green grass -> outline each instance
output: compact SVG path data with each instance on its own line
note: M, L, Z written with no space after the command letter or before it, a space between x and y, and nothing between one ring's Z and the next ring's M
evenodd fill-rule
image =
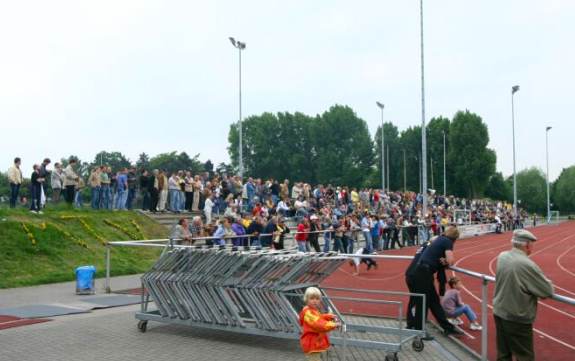
M20 287L57 282L70 281L75 279L74 271L76 267L84 265L95 265L97 270L97 277L103 277L105 273L105 250L104 241L112 241L129 240L135 238L142 239L166 238L167 232L163 226L135 212L120 211L116 212L68 209L64 206L45 210L45 215L35 215L24 209L12 210L0 207L0 288ZM138 247L113 247L112 252L112 276L140 273L148 270L159 255L160 250ZM34 242L23 228L23 222L33 236ZM110 221L124 229L120 230L106 223ZM80 222L81 218L93 231L91 232ZM139 225L139 231L133 223Z

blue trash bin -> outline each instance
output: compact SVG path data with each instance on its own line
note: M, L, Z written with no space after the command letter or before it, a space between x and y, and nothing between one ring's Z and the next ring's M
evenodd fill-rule
M95 294L95 278L96 268L91 265L89 266L85 266L77 267L75 271L76 277L76 294L81 295L90 295Z

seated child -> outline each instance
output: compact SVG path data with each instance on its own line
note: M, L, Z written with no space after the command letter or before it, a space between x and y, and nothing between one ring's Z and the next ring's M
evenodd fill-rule
M359 275L360 271L360 264L363 263L367 264L367 269L368 271L373 267L377 269L378 266L376 261L369 257L353 257L349 262L350 266L352 266L355 268L355 272L353 274L354 276ZM355 253L357 255L366 255L370 253L364 248L360 247Z
M302 330L302 334L300 338L300 343L307 360L317 361L321 360L321 353L326 352L330 346L327 332L339 327L340 323L336 321L335 315L327 313L323 315L320 311L321 299L321 291L315 287L310 287L306 289L304 296L304 302L306 305L300 313L299 317Z
M460 315L465 314L470 322L470 330L481 330L482 326L477 321L477 317L469 305L462 303L460 294L460 290L462 286L462 283L456 276L449 279L448 283L451 289L447 291L441 300L441 304L450 322L457 325L464 323L459 318Z

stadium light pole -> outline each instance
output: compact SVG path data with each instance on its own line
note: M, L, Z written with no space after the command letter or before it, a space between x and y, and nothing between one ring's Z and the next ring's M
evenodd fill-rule
M384 104L376 100L376 104L381 111L381 160L381 168L382 186L382 190L385 191L385 158L384 154L385 150L384 144L385 146L384 137Z
M443 192L445 197L447 196L446 185L446 134L444 129L443 132L443 176L444 180L443 184L444 192Z
M406 191L406 152L404 148L403 150L403 187L405 193Z
M424 39L423 16L423 0L420 0L420 45L421 67L421 100L422 134L422 150L421 173L422 182L421 187L423 199L422 210L422 214L424 218L427 216L427 197L426 193L427 187L427 155L426 132L425 104L424 69Z
M387 186L390 190L390 182L389 178L390 174L389 167L390 162L389 153L389 145L386 146L387 150L386 154L387 156L387 161L386 165L387 167L386 171L387 181Z
M512 116L512 132L513 142L512 140L513 146L513 202L514 220L516 219L518 214L517 211L517 193L516 170L516 155L515 138L515 134L514 117L515 119L514 110L514 94L521 88L517 85L512 87L511 94Z
M233 46L238 49L239 59L239 176L243 181L243 151L242 140L243 136L242 121L242 77L241 56L242 50L246 49L246 43L236 40L232 37L228 37Z
M551 220L550 205L550 195L549 174L549 160L548 141L548 137L549 131L553 128L547 125L546 130L546 167L547 173L546 171L547 192L547 223L549 224Z

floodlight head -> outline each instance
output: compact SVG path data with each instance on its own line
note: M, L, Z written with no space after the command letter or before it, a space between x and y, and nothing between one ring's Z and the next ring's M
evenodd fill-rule
M548 131L552 129L552 127L551 126L547 126L546 129L546 131Z
M233 37L229 37L229 39L233 46L236 47L236 42L234 38Z
M384 109L384 104L383 104L378 101L376 101L376 105L381 109Z
M516 85L512 87L512 94L513 94L518 91L519 91L520 88L519 85Z

